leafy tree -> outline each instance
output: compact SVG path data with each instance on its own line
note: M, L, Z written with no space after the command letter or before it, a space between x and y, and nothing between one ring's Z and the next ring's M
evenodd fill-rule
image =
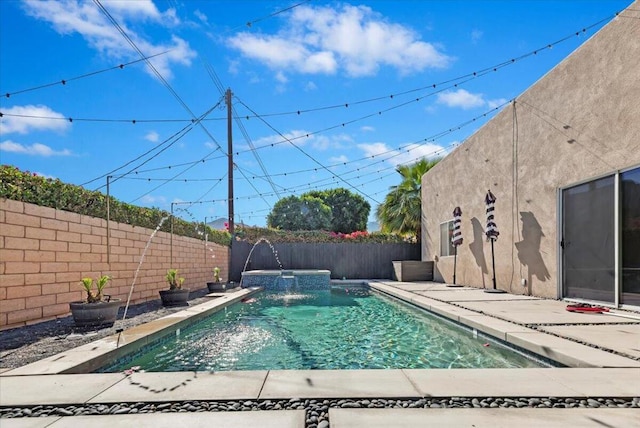
M396 170L402 177L401 183L396 186L392 186L383 203L378 206L376 211L376 215L380 224L382 232L391 233L397 233L406 236L415 236L419 243L421 239L421 180L423 175L438 163L440 159L428 160L424 158L414 164L397 166Z
M320 199L331 208L332 212L331 228L330 230L334 232L348 234L357 231L365 231L367 226L367 222L371 207L369 203L361 196L343 188L339 188L320 191L306 192L303 196L312 196Z
M276 203L267 218L267 225L272 228L287 230L329 230L331 226L331 208L324 203L321 199L315 197L302 195L302 197L292 196L281 199Z

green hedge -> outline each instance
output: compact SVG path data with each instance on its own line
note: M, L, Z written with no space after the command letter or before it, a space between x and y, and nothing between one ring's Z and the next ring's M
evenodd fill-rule
M0 197L39 205L99 218L106 219L106 206L107 196L97 191L90 191L82 187L65 183L57 179L46 178L27 171L23 172L13 166L0 165ZM110 196L110 219L113 221L151 229L155 229L163 218L169 216L168 212L155 208L146 208L124 203ZM174 221L174 233L178 235L201 239L202 223L189 222L176 217ZM207 227L209 233L210 241L225 246L229 246L231 241L229 233ZM160 230L170 233L170 222L165 221Z
M309 242L328 243L332 242L336 243L343 242L394 243L408 242L399 235L376 232L371 233L363 232L356 232L349 234L341 234L325 231L287 231L244 226L240 228L236 227L236 239L242 240L254 244L261 238L267 239L273 243L284 243Z
M68 184L56 179L47 178L7 165L0 165L0 197L39 205L99 218L106 219L106 195L96 191L90 191L80 186ZM340 234L324 231L286 231L264 228L235 225L236 239L254 243L263 237L272 242L362 242L395 243L406 242L401 236L393 234L358 232L347 234ZM154 208L146 208L124 203L110 196L110 219L114 221L155 230L162 218L169 216L169 212ZM202 224L174 217L174 234L201 239ZM226 246L230 246L231 236L227 231L216 230L207 226L211 242ZM165 221L160 230L170 233L170 223Z

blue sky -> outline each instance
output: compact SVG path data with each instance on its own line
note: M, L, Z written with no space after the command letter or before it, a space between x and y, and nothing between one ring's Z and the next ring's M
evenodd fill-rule
M629 4L632 0L518 1L367 1L363 2L291 1L186 1L182 0L132 1L10 1L0 1L0 94L0 113L0 163L104 192L108 174L111 194L124 202L173 210L184 219L201 221L227 216L228 176L226 108L223 93L228 87L233 91L234 222L265 226L267 214L279 198L314 190L341 187L362 195L372 206L370 220L390 188L400 182L396 167L420 158L443 156L459 145L509 101L527 89ZM152 70L139 55L151 57Z

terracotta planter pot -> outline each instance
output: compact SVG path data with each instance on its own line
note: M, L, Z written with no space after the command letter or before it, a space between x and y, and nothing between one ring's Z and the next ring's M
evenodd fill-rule
M188 306L189 289L180 289L176 290L163 290L159 291L163 306L169 307L176 306Z
M111 299L113 300L93 303L79 302L70 302L70 308L74 321L77 326L94 326L113 325L117 317L118 311L121 304L121 299Z
M206 282L209 292L216 292L225 291L226 289L226 284L222 282Z

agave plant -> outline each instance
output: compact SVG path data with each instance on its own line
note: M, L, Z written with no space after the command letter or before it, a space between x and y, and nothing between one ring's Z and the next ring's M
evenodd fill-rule
M219 267L215 267L213 270L214 278L214 282L221 282L220 273L220 269Z
M169 290L178 290L182 288L182 284L184 283L185 279L181 277L178 277L178 269L169 269L166 275L166 279L169 285Z

